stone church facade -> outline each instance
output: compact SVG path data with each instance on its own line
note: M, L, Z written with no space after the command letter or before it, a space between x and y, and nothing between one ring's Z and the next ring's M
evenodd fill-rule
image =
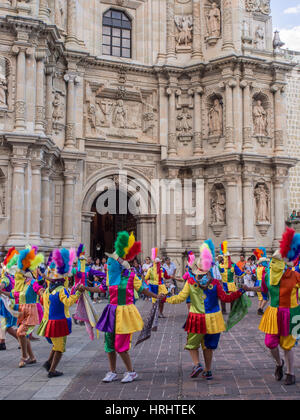
M238 254L241 249L249 253L255 245L265 246L270 253L276 246L283 232L291 198L295 207L300 204L296 149L299 149L299 123L287 123L287 115L297 121L295 110L290 107L289 94L298 108L297 88L299 69L296 62L284 52L278 34L273 37L270 0L0 0L0 230L0 242L3 246L35 244L45 251L58 246L75 246L81 241L85 242L88 254L99 250L104 223L108 239L117 219L105 220L97 215L95 204L99 195L99 185L106 180L116 181L116 188L130 198L130 194L119 176L121 170L130 180L143 179L142 194L145 201L153 200L149 191L152 180L192 180L192 203L205 217L193 227L185 224L188 215L142 212L130 221L143 245L144 257L154 245L173 258L179 267L183 267L186 252L197 247L208 236L217 244L226 239L233 254ZM176 194L170 191L171 208L176 200Z

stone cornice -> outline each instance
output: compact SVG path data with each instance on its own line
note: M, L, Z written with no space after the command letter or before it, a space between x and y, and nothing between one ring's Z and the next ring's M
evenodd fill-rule
M161 151L161 145L148 143L141 143L125 141L125 140L120 141L114 140L98 140L86 138L85 143L85 149L91 149L95 150L95 149L107 151L129 152L134 153L152 153L160 155ZM136 148L138 144L139 148Z

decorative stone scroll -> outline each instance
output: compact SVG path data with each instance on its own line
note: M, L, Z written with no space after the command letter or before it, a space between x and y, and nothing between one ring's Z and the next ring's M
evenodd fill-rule
M270 2L270 0L245 0L245 2L246 10L249 12L259 12L268 15L271 13Z

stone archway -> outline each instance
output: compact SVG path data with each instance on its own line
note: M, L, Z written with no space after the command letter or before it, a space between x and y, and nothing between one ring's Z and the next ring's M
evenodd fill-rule
M115 168L108 169L99 171L90 178L84 190L82 205L82 216L81 239L86 245L86 253L89 254L93 251L91 248L91 227L94 222L97 212L95 205L96 199L105 191L106 193L109 189L109 185L116 185L116 194L126 194L128 197L128 202L133 200L135 196L132 185L136 184L139 192L141 210L139 214L134 214L134 218L136 222L136 238L142 242L142 251L141 259L150 254L151 248L157 244L157 236L156 215L147 211L155 208L155 203L150 194L150 181L145 178L145 176L134 170L125 168L121 172ZM112 223L116 222L117 218L113 216ZM124 174L126 171L126 179L124 180ZM116 230L114 225L114 236ZM123 225L126 226L126 221ZM130 187L128 190L128 183Z

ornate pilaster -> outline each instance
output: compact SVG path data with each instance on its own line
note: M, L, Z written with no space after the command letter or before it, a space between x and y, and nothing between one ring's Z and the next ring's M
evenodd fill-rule
M48 4L48 0L40 0L39 9L39 18L47 22L48 23L50 23L50 15L51 9L50 9Z
M243 116L244 120L243 125L243 151L250 151L253 149L253 145L251 133L251 115L252 109L251 111L252 106L251 101L251 93L252 83L246 80L241 80L240 85L243 90Z
M170 199L169 208L169 212L166 216L166 223L167 227L166 232L166 247L169 248L173 248L177 246L177 233L176 224L177 226L176 220L175 205L176 207L175 190L172 188L170 188L170 193L169 195ZM176 180L178 177L178 169L173 168L169 168L168 171L168 181Z
M64 79L67 83L67 101L66 124L66 129L65 148L70 149L74 149L76 146L75 118L75 84L79 84L79 79L77 75L70 73L64 75Z
M67 0L67 30L66 45L67 47L73 44L78 44L76 33L77 17L77 11L76 0Z
M201 31L201 13L200 0L193 0L193 38L192 51L192 55L193 59L199 59L199 60L203 58L202 48Z
M40 245L40 234L41 212L41 188L42 184L41 179L41 172L43 165L43 151L39 149L31 149L31 196L30 201L31 205L30 214L30 239L33 244Z
M74 243L74 228L73 230L74 222L74 214L75 202L74 204L75 196L75 186L77 175L76 168L77 164L77 160L71 159L64 159L65 166L64 177L64 195L63 218L63 240L62 245L63 247L72 246Z
M175 4L175 0L166 0L167 2L167 6L166 4L167 10L167 47L166 45L167 51L167 59L168 61L172 61L176 60L176 56L175 35Z
M288 174L288 169L285 167L276 166L274 173L273 181L274 191L274 214L275 218L274 223L274 247L278 247L278 241L280 240L285 229L285 224L284 201L284 192L285 182L287 178Z
M233 88L236 87L236 81L232 79L229 79L225 84L226 115L225 136L225 150L226 152L230 152L234 151L234 132L233 109Z
M168 133L168 151L169 157L176 157L177 155L177 147L176 124L176 102L175 98L176 90L176 86L175 88L171 82L170 86L166 90L166 94L167 94L169 98L168 115L168 123L169 121L168 128L169 126Z
M52 134L52 125L53 103L52 82L54 72L54 68L52 65L48 65L47 67L46 65L46 100L45 115L45 119L46 123L45 130L46 135L51 136Z
M26 118L25 114L26 108L26 104L25 100L26 96L25 92L26 82L26 53L27 47L23 46L14 45L12 48L12 52L17 56L17 65L16 88L16 92L15 115L15 129L18 131L25 131L26 127Z
M254 197L254 189L252 173L251 169L245 166L242 173L242 187L243 209L243 238L245 246L250 242L255 240L254 224L255 222L255 211L254 200L251 198Z
M45 67L44 65L45 55L44 51L38 51L36 54L37 65L36 72L36 108L35 127L35 131L40 134L44 134L45 124L45 114L44 91L44 80L45 74L44 76Z
M205 220L205 183L203 169L201 168L195 168L193 171L193 178L195 182L195 197L196 217L195 240L197 245L199 245L206 239Z
M285 89L285 85L278 83L274 83L271 87L271 91L274 95L274 125L275 147L275 154L282 154L284 151L284 138L286 138L286 126L285 122L286 116L286 106L284 94Z
M202 131L202 96L204 91L202 87L200 86L196 86L193 91L194 95L194 119L193 117L194 124L194 156L200 156L203 154Z
M233 6L232 4L232 0L225 0L222 2L223 8L223 45L222 49L225 50L229 50L234 49L233 38L233 21L232 10Z

